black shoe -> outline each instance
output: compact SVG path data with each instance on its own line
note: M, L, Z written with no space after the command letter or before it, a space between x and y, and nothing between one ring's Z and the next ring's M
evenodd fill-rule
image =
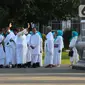
M34 64L33 62L32 68L36 68L37 67L35 62Z
M0 65L0 68L3 68L3 65Z
M24 64L22 64L22 68L26 68L26 63Z
M21 64L17 64L17 68L21 68L23 66Z
M38 61L36 64L36 67L40 67L40 63Z
M31 62L27 62L26 65L29 69L31 66Z
M8 64L7 66L6 64L5 68L9 68Z
M14 68L17 68L17 64L16 65L15 63Z
M12 64L12 68L16 68L16 65Z

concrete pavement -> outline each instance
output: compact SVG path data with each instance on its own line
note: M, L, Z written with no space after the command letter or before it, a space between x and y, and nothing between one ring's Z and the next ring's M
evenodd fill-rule
M16 68L10 68L12 69L8 68L10 69L6 68L0 69L0 85L85 85L85 71L81 70L77 70L73 69L72 71L72 69L67 66L69 65L62 65L61 67L53 68L42 68L44 67L38 68L18 68L20 69Z

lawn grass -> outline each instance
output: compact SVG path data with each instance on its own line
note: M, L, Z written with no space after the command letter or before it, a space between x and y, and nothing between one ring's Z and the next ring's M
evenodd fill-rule
M67 52L62 52L62 64L70 64L70 62L69 57Z
M70 64L70 62L69 57L67 52L62 52L62 64ZM44 58L45 54L43 52L43 64L44 62Z

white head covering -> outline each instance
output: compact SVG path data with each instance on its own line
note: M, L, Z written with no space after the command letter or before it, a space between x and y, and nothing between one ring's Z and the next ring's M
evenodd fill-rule
M48 41L49 40L54 40L52 32L49 32L46 37Z

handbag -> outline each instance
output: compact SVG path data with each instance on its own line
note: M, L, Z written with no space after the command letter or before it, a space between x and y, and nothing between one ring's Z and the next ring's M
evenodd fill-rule
M68 55L71 57L73 57L73 50L70 50Z

